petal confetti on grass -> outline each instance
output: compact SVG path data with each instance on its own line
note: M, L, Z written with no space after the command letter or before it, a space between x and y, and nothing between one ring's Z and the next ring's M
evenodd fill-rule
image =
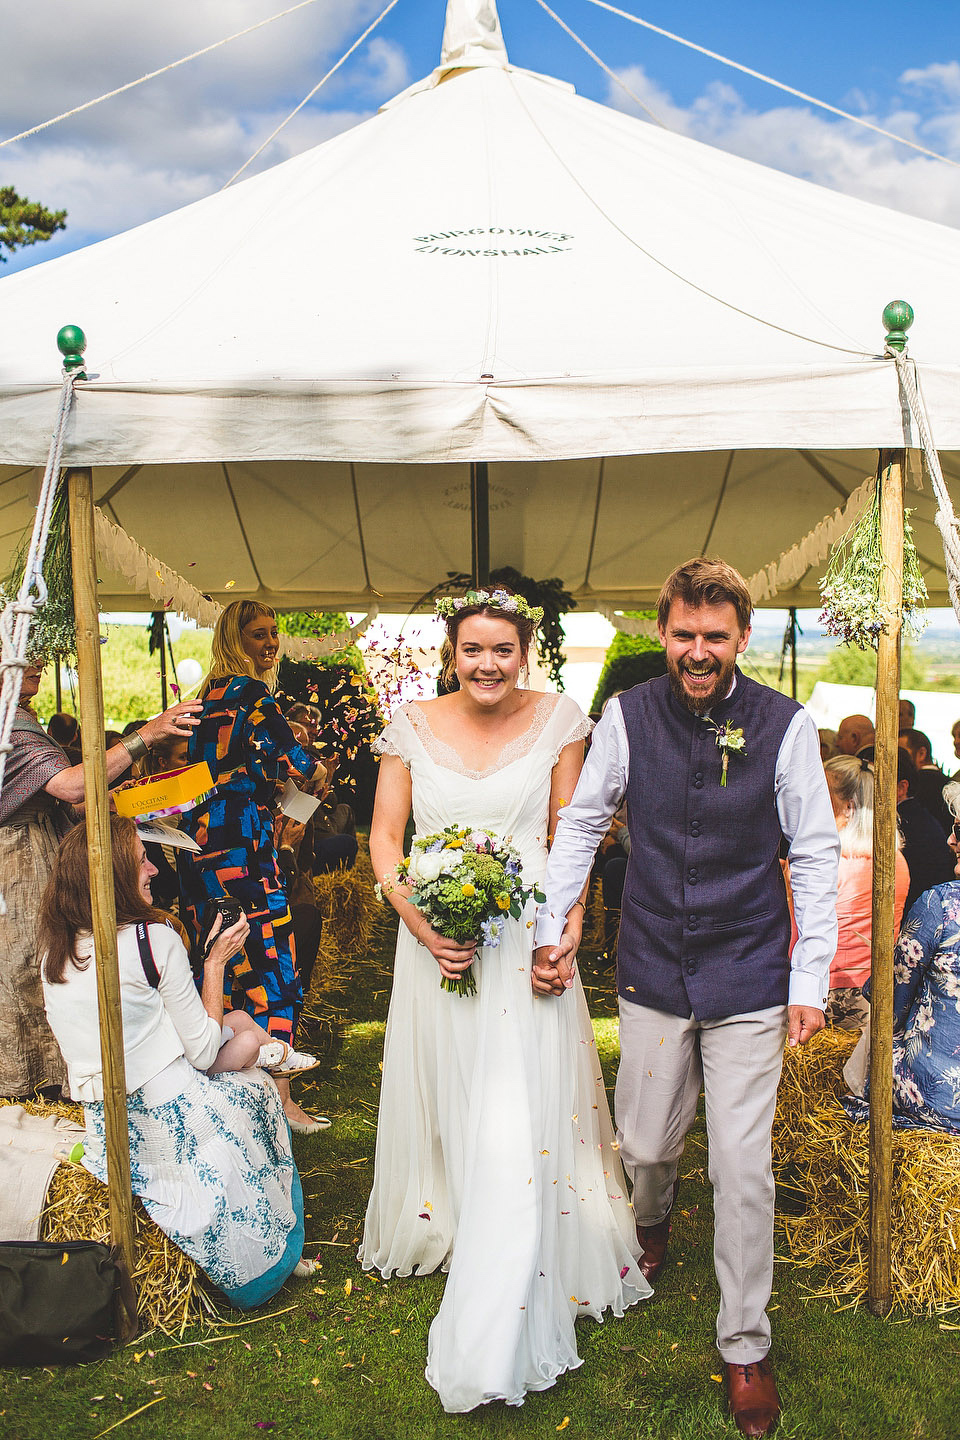
M570 1417L566 1415L556 1428L558 1432L562 1431L568 1427L570 1423Z
M352 1279L348 1278L345 1283L344 1288L344 1295L348 1297L352 1294L353 1284Z

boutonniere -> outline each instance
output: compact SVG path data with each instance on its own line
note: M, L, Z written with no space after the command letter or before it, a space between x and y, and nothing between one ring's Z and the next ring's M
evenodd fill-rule
M717 746L721 753L722 760L720 785L726 788L729 757L731 753L746 753L744 732L741 728L732 726L728 721L720 726L707 718L706 722L715 733Z

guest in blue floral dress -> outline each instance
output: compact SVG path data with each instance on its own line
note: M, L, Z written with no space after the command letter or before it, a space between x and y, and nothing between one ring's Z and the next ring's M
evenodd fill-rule
M183 942L152 903L151 882L154 872L132 821L115 815L111 819L119 978L123 1012L123 1047L132 1187L153 1220L242 1309L267 1301L292 1274L311 1274L316 1264L302 1259L304 1224L302 1192L279 1094L269 1078L259 1067L207 1077L221 1045L223 968L244 940L246 921L217 932L204 963L201 994L197 994ZM79 826L61 844L41 906L39 938L45 1007L68 1069L72 1097L84 1105L86 1128L85 1168L102 1181L106 1179L103 1079L86 836Z
M243 951L225 974L225 1008L246 1010L274 1037L293 1046L302 998L290 906L275 846L273 809L278 786L295 775L311 779L319 763L298 744L273 695L279 640L274 611L256 602L243 599L225 607L215 629L210 670L201 687L202 713L187 750L190 763L207 761L216 787L215 794L181 819L180 824L200 845L200 853L178 851L182 919L197 939L205 902L229 895L240 902L251 929ZM329 1121L311 1119L289 1096L289 1080L277 1080L292 1127L303 1132L323 1128Z
M902 928L894 953L893 1124L899 1128L932 1128L960 1135L960 882L953 881L930 888L914 903ZM853 1118L866 1119L868 1112L868 1092L865 1086L863 1095L843 1100ZM960 800L960 784L945 787L945 798L955 814ZM955 825L948 840L960 867L959 821Z

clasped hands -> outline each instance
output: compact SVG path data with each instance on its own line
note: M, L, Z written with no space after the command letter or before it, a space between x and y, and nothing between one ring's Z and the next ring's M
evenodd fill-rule
M559 996L573 984L579 935L569 928L564 931L559 942L555 945L540 946L534 950L531 981L535 994Z

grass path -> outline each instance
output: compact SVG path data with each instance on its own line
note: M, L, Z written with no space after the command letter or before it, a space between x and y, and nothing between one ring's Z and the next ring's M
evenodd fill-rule
M428 1327L443 1292L439 1275L386 1282L361 1272L354 1258L371 1177L387 979L384 956L377 956L347 979L352 1016L335 1067L303 1080L302 1101L333 1116L334 1129L294 1140L307 1200L308 1249L321 1254L323 1272L309 1281L290 1282L271 1304L242 1323L173 1337L148 1334L99 1364L70 1370L0 1371L0 1434L10 1440L92 1440L143 1406L150 1406L109 1432L123 1440L237 1440L267 1434L328 1440L440 1440L456 1436L495 1440L564 1434L566 1440L696 1440L737 1435L721 1410L718 1359L713 1343L717 1295L711 1256L712 1215L702 1127L688 1140L672 1255L653 1300L602 1326L586 1320L578 1329L583 1367L516 1410L497 1404L465 1416L447 1417L423 1378ZM786 1407L780 1435L805 1440L957 1440L960 1435L960 1328L932 1318L893 1323L803 1300L803 1273L781 1262L774 1278L774 1358ZM616 1030L606 983L586 973L604 1070L611 1083L616 1063Z

